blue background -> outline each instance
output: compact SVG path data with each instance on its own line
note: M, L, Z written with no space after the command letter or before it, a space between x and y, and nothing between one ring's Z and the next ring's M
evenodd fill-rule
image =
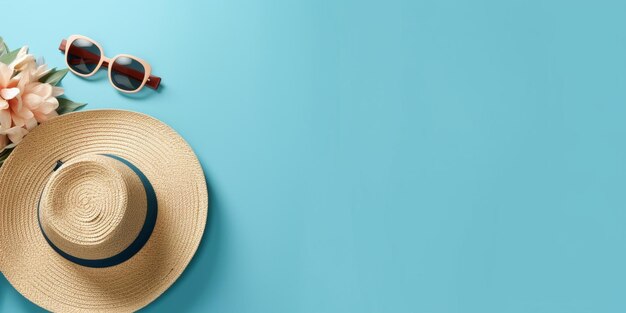
M57 47L62 38L78 32L100 41L109 56L125 52L145 58L163 79L163 90L130 97L113 90L102 71L92 82L69 74L63 83L69 98L90 103L86 109L117 108L146 112L173 126L195 149L206 171L212 202L207 231L195 259L179 281L144 312L626 312L626 272L626 1L463 1L211 0L207 1L2 2L1 34L13 48L25 44L54 67L65 65ZM0 278L0 312L33 312L38 310Z

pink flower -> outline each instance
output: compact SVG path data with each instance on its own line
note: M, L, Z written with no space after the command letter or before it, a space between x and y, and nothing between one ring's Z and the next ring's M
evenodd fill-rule
M12 123L10 111L12 103L16 102L20 91L17 87L19 81L15 79L12 79L13 69L2 63L0 63L0 151L13 146L8 144L14 140L20 141L19 136L11 135L12 139L8 135L9 132L13 133L16 130L10 131L8 130L12 128Z
M42 83L37 80L48 72L45 65L37 65L31 55L27 54L27 50L23 47L15 61L8 65L0 63L0 152L19 143L27 133L40 123L58 115L56 111L59 105L57 97L63 94L63 89L47 83Z

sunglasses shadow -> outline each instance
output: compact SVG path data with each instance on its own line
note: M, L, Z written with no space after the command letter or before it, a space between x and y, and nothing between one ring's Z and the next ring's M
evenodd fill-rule
M166 86L161 83L157 91L145 86L139 92L135 93L126 93L118 91L119 94L127 98L132 99L143 99L151 97L153 94L157 94L162 93ZM79 76L78 74L74 76L85 81L95 82L105 80L109 80L107 71L103 70L98 70L94 75L86 77ZM113 88L112 86L109 87Z
M75 75L74 76L82 80L89 81L95 81L108 80L108 76L107 71L99 70L94 75L86 77Z
M163 84L161 84L158 89L159 90L154 90L148 87L144 86L139 92L135 93L126 93L120 92L118 93L124 97L131 99L145 99L150 97L156 94L158 94L162 93L165 88L166 90L166 86Z

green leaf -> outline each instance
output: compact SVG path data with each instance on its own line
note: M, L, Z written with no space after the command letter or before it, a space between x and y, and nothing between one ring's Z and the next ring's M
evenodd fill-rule
M8 64L12 62L16 58L18 54L20 49L17 49L1 56L0 57L0 61L1 63Z
M4 41L2 37L0 37L0 56L7 54L9 51L8 47Z
M14 149L12 148L8 149L7 149L1 152L0 153L0 168L4 162L8 157L12 151Z
M39 81L43 83L48 83L54 86L58 85L59 82L65 77L69 70L66 68L67 69L58 70L54 68L47 74L42 77L41 77Z
M72 112L80 109L86 105L86 103L77 103L70 100L66 98L58 97L57 99L59 103L59 106L56 111L60 115Z

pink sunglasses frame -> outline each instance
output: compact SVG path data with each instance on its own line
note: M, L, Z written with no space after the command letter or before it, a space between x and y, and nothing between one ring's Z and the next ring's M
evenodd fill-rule
M117 55L112 58L108 58L104 55L104 51L99 43L88 37L81 35L71 35L67 40L63 39L59 47L60 51L64 52L65 56L65 60L69 70L75 74L82 77L88 77L93 75L103 66L108 68L108 75L111 85L120 92L129 93L135 93L140 91L145 85L157 91L160 85L161 78L151 74L152 70L150 64L144 60L134 56L126 54L121 54ZM99 61L97 66L91 73L83 74L73 70L68 61L69 48L67 49L74 41L79 39L86 40L94 44L100 51L100 56L94 55L92 53L91 57L99 57ZM142 80L141 86L134 90L125 90L118 87L113 83L112 76L112 70L110 64L114 63L119 57L125 57L130 58L140 63L145 68L145 73L141 73L128 68L126 68L124 74L132 77L138 80ZM90 52L84 51L87 55Z

